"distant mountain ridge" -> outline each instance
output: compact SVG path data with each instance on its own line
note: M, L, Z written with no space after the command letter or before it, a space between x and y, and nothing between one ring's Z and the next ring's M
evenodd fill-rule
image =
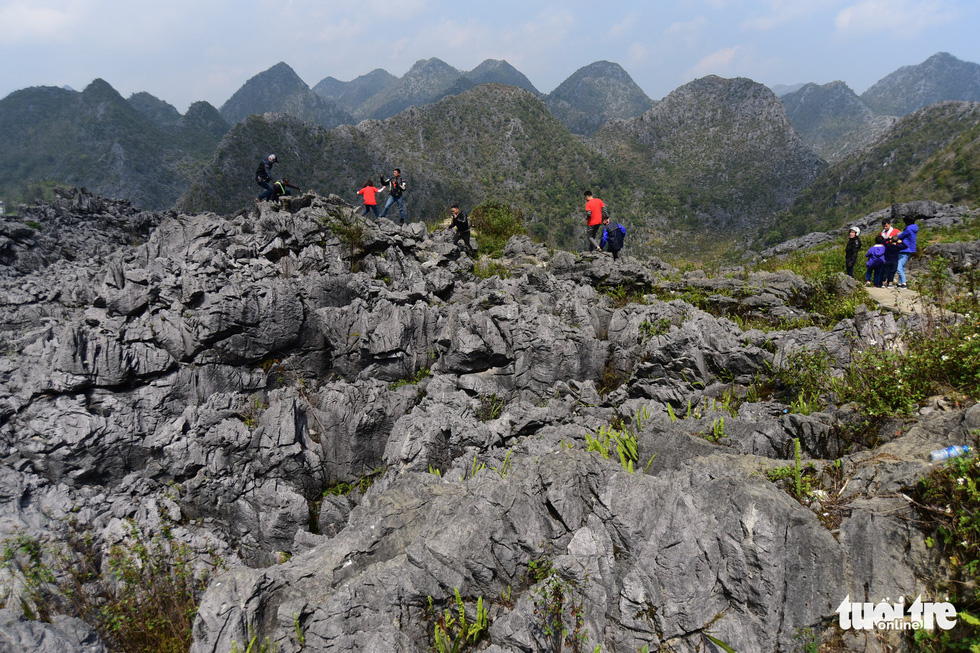
M83 186L106 195L126 198L142 208L170 209L215 149L220 139L229 127L214 107L204 102L194 103L182 117L169 105L148 94L136 94L128 102L104 80L96 79L80 93L51 87L36 87L15 92L0 102L0 148L8 162L0 171L0 193L10 197L31 181L54 180L70 185Z
M832 163L842 159L850 153L873 142L898 119L890 116L876 116L844 82L836 81L825 85L807 84L795 91L788 93L781 98L788 118L804 140L809 145L825 160Z
M940 52L918 65L901 67L872 86L860 96L862 101L878 115L904 116L928 105L943 101L980 101L980 64L961 61L948 53Z

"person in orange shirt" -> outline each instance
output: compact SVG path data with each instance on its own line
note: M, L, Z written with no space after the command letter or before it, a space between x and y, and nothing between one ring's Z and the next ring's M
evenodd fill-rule
M364 187L358 191L358 194L363 196L365 206L363 215L368 215L369 211L373 210L376 220L379 216L377 205L376 193L381 192L383 188L374 187L373 183L369 178L365 183Z
M586 201L585 205L587 221L587 238L589 245L589 251L601 251L601 247L597 238L598 232L602 225L603 212L605 208L605 204L602 200L593 196L591 190L587 190L584 194Z

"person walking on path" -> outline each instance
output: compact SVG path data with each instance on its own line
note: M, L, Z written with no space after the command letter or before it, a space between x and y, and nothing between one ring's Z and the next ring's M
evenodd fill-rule
M604 249L608 246L614 260L618 260L619 251L622 249L626 232L625 228L621 224L617 223L615 227L610 228L610 217L604 216L602 220L602 224L604 228L599 248Z
M367 216L372 209L376 219L379 217L376 194L383 191L385 187L375 187L372 181L368 179L363 186L357 193L363 196L364 205L365 205L363 215Z
M605 209L605 203L600 199L593 196L591 190L586 190L584 194L586 200L585 211L586 209L587 228L586 233L589 249L589 251L601 251L601 247L597 238L598 232L602 224L603 216Z
M861 250L862 244L859 236L860 232L860 228L856 226L852 226L849 231L849 238L845 248L845 258L846 274L854 279L854 268L858 259L858 255Z
M903 231L897 235L894 239L903 245L902 249L899 253L897 262L898 288L907 288L907 280L905 268L909 258L917 251L916 247L917 243L918 227L915 223L917 218L910 216L906 216L903 220L905 227Z
M450 227L455 229L454 246L458 246L461 239L468 254L472 255L474 251L470 241L470 223L466 214L462 212L457 204L453 204L450 209L451 215L451 223Z
M255 179L257 184L265 190L255 200L256 202L271 199L275 196L275 191L271 183L272 179L271 171L273 166L277 161L277 157L274 153L261 160L255 174Z
M389 193L380 217L384 218L388 210L394 203L398 203L400 218L399 224L404 224L406 221L406 217L403 194L406 188L406 181L401 177L400 168L395 168L391 179L386 179L382 173L380 178L382 184L385 185Z

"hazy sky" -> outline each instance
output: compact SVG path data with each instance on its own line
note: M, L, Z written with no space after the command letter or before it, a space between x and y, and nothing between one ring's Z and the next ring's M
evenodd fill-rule
M703 75L744 76L765 84L843 81L858 93L901 66L918 64L937 52L947 52L964 61L980 63L980 2L976 0L707 0L564 2L500 0L476 3L443 0L277 0L171 0L163 3L138 0L0 0L0 56L6 63L0 75L0 97L32 85L70 86L78 91L100 76L126 97L144 90L184 111L192 101L205 100L219 107L251 77L283 60L311 87L328 75L346 81L380 67L400 77L419 59L436 57L461 70L470 70L487 58L504 59L526 75L539 90L548 93L579 68L600 59L620 63L649 96L658 100L679 86Z

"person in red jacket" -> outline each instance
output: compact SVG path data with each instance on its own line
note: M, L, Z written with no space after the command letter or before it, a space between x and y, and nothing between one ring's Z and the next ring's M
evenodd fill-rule
M372 209L376 219L379 217L377 206L376 194L382 191L383 187L379 188L374 186L372 181L368 179L363 187L357 193L363 196L364 204L365 206L363 215L367 215Z
M597 235L602 223L603 213L605 206L604 202L600 199L593 196L591 190L587 190L584 194L586 201L587 232L586 233L590 251L601 251L601 247L597 239Z

